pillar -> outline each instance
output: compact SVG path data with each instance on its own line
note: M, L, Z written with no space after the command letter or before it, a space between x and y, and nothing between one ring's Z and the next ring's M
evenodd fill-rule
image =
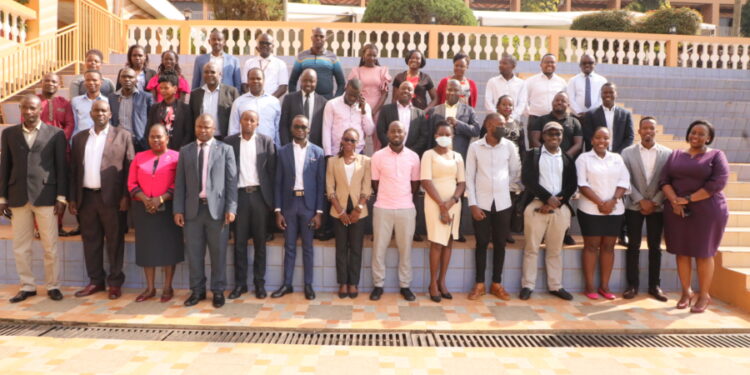
M510 11L516 12L520 12L521 10L521 0L510 0Z
M700 13L702 14L704 23L708 23L718 25L720 21L720 9L718 0L713 0L714 2L710 4L702 5Z
M27 26L27 33L26 40L32 40L37 38L55 34L57 30L58 15L58 0L30 0L26 6L35 11L37 15L37 19L28 21Z
M572 0L565 0L564 4L563 5L562 11L568 12L572 11Z
M621 0L609 0L607 5L607 9L612 10L618 10L622 8Z

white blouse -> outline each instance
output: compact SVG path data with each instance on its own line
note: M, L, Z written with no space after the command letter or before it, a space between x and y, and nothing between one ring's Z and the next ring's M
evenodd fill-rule
M346 175L347 181L348 184L351 185L351 181L354 173L355 171L356 161L348 164L344 163L344 170Z
M608 200L613 197L617 188L620 187L626 189L626 195L630 189L630 176L622 158L619 154L607 151L604 157L600 158L593 150L588 152L581 154L576 161L577 178L579 187L589 187L601 200ZM604 215L598 211L597 205L582 194L580 200L578 207L584 213L591 215ZM622 199L619 199L611 215L620 215L624 214L624 205Z

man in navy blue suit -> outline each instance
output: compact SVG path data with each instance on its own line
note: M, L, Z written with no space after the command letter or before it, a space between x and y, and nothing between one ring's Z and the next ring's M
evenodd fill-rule
M324 201L323 196L325 185L325 171L326 163L323 149L307 140L310 131L309 120L303 115L298 115L292 120L291 131L293 141L280 149L277 156L275 183L275 212L277 226L285 232L284 278L282 286L271 295L272 298L279 298L293 291L292 282L296 256L296 241L299 236L302 240L304 276L304 291L306 299L312 300L316 297L312 287L313 269L313 232L320 227Z

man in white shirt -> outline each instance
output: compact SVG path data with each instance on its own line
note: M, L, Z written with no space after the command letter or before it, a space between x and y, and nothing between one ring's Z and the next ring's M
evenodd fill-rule
M498 99L504 95L510 96L515 104L511 119L519 123L526 105L525 99L521 98L521 93L524 85L524 81L516 76L513 72L516 66L516 61L512 55L504 53L499 62L499 69L500 75L493 77L487 82L484 100L485 109L490 112L497 112Z
M203 66L203 86L195 88L190 95L189 106L191 110L192 118L196 118L201 114L205 113L211 115L217 122L214 136L220 140L227 136L229 127L229 120L232 106L234 101L239 97L239 93L235 87L228 85L222 83L222 71L218 64L210 62Z
M247 72L253 68L260 68L265 74L264 91L280 99L288 91L288 84L289 76L287 66L284 62L272 54L274 46L274 37L265 33L257 37L255 49L259 55L250 58L245 63L242 70L242 85L243 93L248 91L247 80Z
M581 72L569 80L567 87L567 92L570 99L570 105L572 112L580 118L591 109L597 107L602 103L598 94L602 86L607 82L606 78L594 72L596 61L590 54L584 54L580 59L579 65Z
M228 135L232 135L240 133L240 115L247 110L252 110L259 114L259 125L255 132L271 137L274 141L274 143L278 148L280 145L279 125L281 113L281 103L275 96L271 95L264 90L264 84L265 76L263 72L260 68L253 68L248 71L247 75L249 91L236 99L232 105L229 121L229 126Z
M566 89L567 85L564 79L555 74L556 66L556 58L554 54L546 54L542 59L540 64L541 72L527 79L524 84L519 100L525 101L526 105L526 109L525 113L528 115L527 134L531 143L531 130L538 118L547 114L552 110L552 102L554 97L557 93Z

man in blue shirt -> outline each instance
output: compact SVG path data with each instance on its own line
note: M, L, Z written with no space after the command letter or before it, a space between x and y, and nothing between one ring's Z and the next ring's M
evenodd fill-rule
M328 99L342 95L345 88L345 79L342 67L337 57L333 52L325 50L326 41L325 38L325 30L320 28L314 28L312 31L312 47L308 50L303 51L298 55L289 78L289 92L294 92L297 88L297 84L301 74L305 69L310 68L316 71L318 79L316 88L316 92ZM334 78L336 82L336 89L334 95Z
M281 113L281 108L280 101L274 96L269 93L264 92L264 72L259 68L254 68L248 71L247 83L249 91L235 100L232 106L230 114L229 123L228 136L240 133L240 122L241 114L249 109L259 114L259 125L256 132L260 134L265 135L273 139L276 146L280 148L279 124Z

